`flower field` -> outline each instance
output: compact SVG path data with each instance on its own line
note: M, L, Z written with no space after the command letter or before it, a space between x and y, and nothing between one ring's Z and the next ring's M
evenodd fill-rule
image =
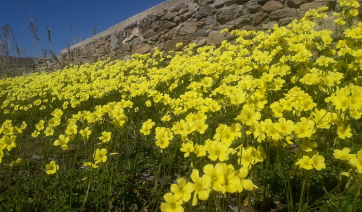
M160 211L164 212L207 211L362 211L362 118L362 23L356 21L359 5L356 0L340 0L342 11L334 14L335 33L322 27L327 7L309 11L303 19L294 21L286 27L274 26L272 30L255 32L223 29L225 40L219 47L211 46L196 48L194 43L186 46L180 52L161 52L156 47L152 53L132 56L130 60L100 60L94 64L72 65L53 73L36 73L26 76L0 79L0 211Z

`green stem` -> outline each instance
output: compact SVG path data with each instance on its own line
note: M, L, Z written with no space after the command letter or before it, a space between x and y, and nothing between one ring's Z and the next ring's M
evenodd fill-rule
M313 203L313 204L308 207L307 210L311 208L321 201L328 195L338 189L339 189L343 182L344 184L346 181L346 180L342 182L341 182L334 188L326 194L324 195ZM338 194L338 196L336 198L341 195L345 193L345 192L349 190L350 189L346 189L346 190Z
M83 202L82 209L81 207L81 212L83 211L84 207L88 197L90 188L91 174L90 175L91 171L92 170L89 170L88 179L88 186L85 198Z
M307 171L303 170L303 181L301 193L298 209L298 212L302 211L302 208L304 204L304 199L306 187L308 179L309 171ZM305 173L306 172L308 173Z
M360 188L362 187L358 186L355 188L355 193L353 202L352 206L352 210L350 211L355 212L357 211L357 206L358 198L360 194Z

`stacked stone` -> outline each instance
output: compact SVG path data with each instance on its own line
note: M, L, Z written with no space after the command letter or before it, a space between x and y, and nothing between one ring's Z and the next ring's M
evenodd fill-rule
M260 30L267 30L273 27L274 24L284 26L290 23L294 19L303 17L306 11L324 6L329 7L330 16L326 20L326 28L334 30L333 22L334 18L331 14L340 9L335 0L248 0L169 0L125 21L118 25L102 33L75 45L66 50L62 51L59 57L61 62L67 64L71 63L76 64L92 63L100 59L105 59L109 57L112 59L128 59L133 54L137 53L141 54L151 52L155 46L164 51L178 50L182 47L176 47L177 43L181 42L185 44L194 43L198 46L209 45L219 45L225 37L219 32L224 28L233 29ZM360 7L360 15L362 11ZM58 63L54 63L55 67Z

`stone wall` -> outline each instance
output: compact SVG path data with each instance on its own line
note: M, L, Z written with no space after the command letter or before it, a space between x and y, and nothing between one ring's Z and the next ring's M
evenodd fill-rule
M51 64L44 59L34 58L24 58L12 57L0 56L0 77L4 76L8 76L12 77L13 76L17 76L25 74L36 71L39 67L43 67L46 65L44 64L49 64L49 69L50 68L52 67Z
M334 29L332 12L340 9L335 0L219 0L168 0L127 20L101 33L74 45L67 49L61 51L61 53L58 57L62 64L67 64L71 63L76 64L92 63L100 59L105 59L109 57L113 59L128 59L133 53L149 53L155 46L164 51L177 50L176 43L182 42L185 44L192 42L197 44L197 46L210 45L218 45L224 38L220 31L225 28L233 29L264 30L270 29L275 24L286 25L294 19L303 17L306 11L328 5L330 17L326 18L326 27L332 30ZM60 68L60 63L53 62L52 68ZM360 6L358 14L362 14L362 10Z

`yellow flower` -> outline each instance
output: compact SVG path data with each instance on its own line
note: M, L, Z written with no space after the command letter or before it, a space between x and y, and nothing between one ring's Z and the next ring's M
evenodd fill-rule
M48 175L53 174L55 174L58 169L59 169L59 165L57 165L55 161L51 161L50 164L46 164L46 170L47 170L46 172Z
M16 142L15 144L16 136L10 136L10 137L6 135L4 135L0 140L0 144L3 143L5 147L5 149L6 147L8 151L12 151L11 150L16 147Z
M225 176L224 174L227 168L226 164L224 163L217 163L215 166L215 167L211 164L206 164L208 165L204 166L203 170L206 175L210 176L211 181L213 185L213 190L218 191L225 192L225 188L224 186L225 180Z
M209 196L210 189L209 189L211 185L211 179L209 175L206 175L206 174L201 177L199 177L199 172L197 169L193 169L192 173L191 174L191 178L194 183L194 188L195 190L192 203L193 206L197 205L198 199L203 200L207 200Z
M311 137L314 131L314 122L312 120L308 120L304 117L301 117L301 122L299 122L295 124L295 132L299 138L310 137Z
M184 157L188 157L191 151L192 153L194 150L193 142L186 142L188 143L184 143L182 144L182 148L180 148L181 153L182 152L185 152Z
M145 135L149 135L150 133L150 131L155 124L156 123L151 121L153 120L149 119L147 121L143 123L142 128L140 131L141 133Z
M97 166L97 165L90 162L86 162L82 165L85 167L90 167L90 169L98 168L100 166Z
M253 165L264 160L265 156L265 154L263 149L260 145L257 150L255 147L247 147L246 150L243 146L242 148L241 155L239 151L238 153L239 158L241 156L241 161L240 158L238 160L238 164L242 164L244 166L242 167L247 167L249 170L251 167L251 165Z
M171 193L166 193L164 196L164 198L166 202L161 203L160 209L161 207L161 212L184 212L184 208L181 206L183 202L182 199L178 199Z
M313 155L313 156L310 161L310 162L315 169L319 171L322 169L325 169L326 168L325 164L324 160L325 162L325 158L323 156L317 155Z
M110 132L103 131L102 134L103 135L99 137L100 140L105 143L110 141L111 139L111 137L112 133Z
M44 129L44 120L41 120L35 125L37 130L39 130L39 131Z
M259 122L257 121L261 119L261 113L254 110L256 109L253 108L244 106L242 111L240 115L237 116L235 120L241 121L243 123L250 126L253 125L257 124Z
M68 148L67 144L70 140L70 137L68 135L64 135L63 134L59 135L59 140L54 141L53 145L58 146L62 146L60 147L64 150L68 150Z
M199 119L195 121L193 125L195 127L195 131L196 129L200 134L204 134L206 129L209 127L207 126L209 125L205 124L205 120L201 119Z
M171 184L171 192L174 193L175 198L181 200L181 198L184 202L188 202L191 198L191 193L195 190L194 188L194 184L190 183L189 181L187 184L185 178L180 178L177 180L177 184Z
M54 132L53 128L49 127L47 127L44 132L46 136L50 136L54 134Z
M173 135L170 129L162 127L157 127L156 130L156 145L163 149L167 147L169 145L169 141L173 138Z
M161 120L161 121L166 122L171 120L171 119L170 115L166 115L162 117Z
M229 151L229 149L227 145L221 142L213 141L209 143L207 147L207 150L209 154L208 158L212 160L212 161L216 161L218 159L222 162L228 159Z
M311 159L307 156L303 156L302 158L298 160L299 161L295 163L295 165L299 165L301 169L302 168L308 170L314 169L313 168Z
M107 149L103 148L101 150L98 148L97 147L96 151L93 156L95 161L95 164L97 164L101 162L106 162L107 160Z
M202 145L195 144L194 147L194 153L195 153L197 157L202 157L206 155L206 150L204 146Z
M353 154L349 154L350 150L351 151L350 149L345 147L345 148L342 149L344 150L335 149L333 154L336 159L339 159L344 161L346 160L350 161L349 160L352 158L356 156Z
M19 158L16 160L11 162L10 166L14 166L18 165L23 161L21 160L23 159Z
M300 145L301 149L306 152L310 152L315 148L317 147L317 143L315 142L313 142L309 140L303 140L301 144Z
M361 174L362 174L362 150L361 150L357 152L356 157L352 157L350 160L350 163L356 167L357 168L357 172Z
M237 175L239 177L240 181L240 183L238 187L238 191L241 192L245 189L246 190L250 191L253 190L254 186L253 182L251 180L247 179L245 179L248 174L249 170L247 167L243 167L239 169Z
M228 165L225 173L225 182L224 184L225 188L225 192L236 193L234 192L238 191L238 187L240 186L240 178L238 177L238 173L232 165Z
M87 126L85 129L81 130L80 131L81 136L86 139L89 139L89 135L90 136L92 132Z
M60 118L63 114L63 111L60 109L56 109L50 114L56 118Z
M230 127L228 127L222 131L221 141L228 146L230 146L235 139L235 134Z
M40 133L38 130L36 130L31 134L32 136L32 137L36 138L36 136L37 138Z
M342 125L338 127L337 130L337 134L339 138L343 139L352 137L352 135L350 127L348 125L347 127L343 125Z
M149 100L145 102L146 106L147 107L151 107L152 105L151 101Z
M53 118L48 121L48 126L51 127L55 127L59 125L61 121L59 118Z
M73 135L77 134L77 125L75 124L69 124L66 129L65 132L67 135L71 135L75 134Z

